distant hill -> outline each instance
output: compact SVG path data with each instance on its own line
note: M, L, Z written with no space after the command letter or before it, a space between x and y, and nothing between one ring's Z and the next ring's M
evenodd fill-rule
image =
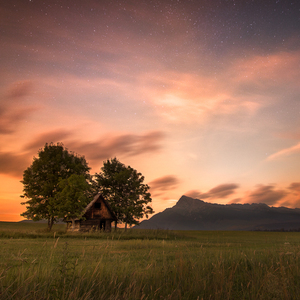
M234 204L226 205L207 203L201 200L191 198L183 195L176 204L176 205L152 216L149 220L145 220L134 228L149 229L191 230L282 230L295 230L300 229L300 208L292 209L284 207L270 207L265 204Z

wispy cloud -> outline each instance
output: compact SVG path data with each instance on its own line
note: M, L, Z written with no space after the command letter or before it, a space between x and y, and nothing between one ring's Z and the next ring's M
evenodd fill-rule
M300 152L300 141L299 143L291 147L283 149L269 156L268 156L266 160L270 161L273 160L284 157L292 155Z
M53 143L62 142L68 138L73 136L74 135L70 131L63 129L58 129L51 131L43 133L42 133L33 138L30 142L26 144L23 148L24 151L32 151L30 152L36 151L36 152L46 144L44 143Z
M263 203L269 205L277 205L281 203L281 200L285 198L289 193L289 192L283 189L276 189L274 185L264 185L260 184L262 185L257 185L257 187L252 191L248 192L244 198L243 196L243 202L246 203Z
M221 184L211 189L206 193L201 193L200 191L196 190L192 190L185 193L185 195L191 197L201 199L221 199L225 198L234 193L235 193L235 191L239 186L238 184L230 183L228 184Z
M31 95L33 89L31 81L20 81L15 83L8 88L4 94L3 98L0 99L0 134L10 134L16 131L20 125L33 111L37 110L37 107L32 105L28 105L25 101L27 97Z
M288 188L290 190L297 193L300 193L300 182L293 182L293 184L292 182Z
M150 189L152 194L152 196L156 197L161 195L171 190L176 188L179 185L180 181L176 176L172 175L168 175L161 177L149 182Z
M153 131L138 135L136 134L122 134L118 135L110 134L93 141L86 141L78 138L75 134L68 130L60 129L47 132L38 135L24 146L22 152L18 154L13 152L4 152L0 153L0 173L18 177L30 163L30 159L47 143L54 143L61 142L68 150L85 156L88 162L93 166L98 166L102 164L103 160L115 157L129 157L158 152L161 148L161 142L164 136L164 133L160 131Z
M253 53L249 53L247 57L231 59L231 64L225 66L216 73L202 72L195 73L186 71L176 71L168 68L159 74L150 72L142 74L142 86L150 90L146 93L159 114L168 121L178 123L201 123L205 122L214 116L239 115L254 115L262 108L270 106L270 99L272 99L272 104L282 101L279 95L286 93L287 87L292 91L299 90L297 83L300 79L300 71L293 66L300 64L299 51L287 53L283 52L266 56ZM196 64L193 57L189 57L189 63L191 71Z
M287 205L291 207L297 207L298 204L300 204L300 183L295 182L285 189L279 189L274 185L266 185L260 184L240 197L229 200L227 204L240 203L265 203L263 204L278 206L283 205ZM240 186L237 184L232 184L225 184L219 185L213 188L206 193L202 193L198 190L192 190L185 193L186 196L203 200L208 199L223 199L235 193L235 190Z
M21 178L24 170L30 165L30 162L32 158L32 156L30 153L20 154L15 153L11 152L0 152L0 174L4 174L10 176L18 178Z
M161 149L161 142L164 136L164 133L160 131L152 131L141 135L133 134L109 135L103 136L99 139L91 142L79 140L71 140L66 143L68 148L72 149L85 156L89 160L95 163L112 157L119 156L127 157L141 155L148 153L156 152Z

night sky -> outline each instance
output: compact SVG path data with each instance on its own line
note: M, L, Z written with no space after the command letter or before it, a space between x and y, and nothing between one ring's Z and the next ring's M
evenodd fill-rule
M154 211L158 212L174 205L183 194L214 203L264 203L274 206L300 207L300 2L277 0L222 0L117 1L91 0L47 0L0 0L0 139L0 221L18 221L25 207L20 205L22 190L22 174L46 142L62 142L69 150L85 156L93 173L99 172L104 160L116 157L123 163L136 169L143 174L151 189Z

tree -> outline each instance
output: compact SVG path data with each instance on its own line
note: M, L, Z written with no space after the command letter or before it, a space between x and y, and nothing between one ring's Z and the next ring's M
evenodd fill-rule
M61 191L58 194L58 202L60 203L59 208L59 212L58 217L64 218L72 220L72 231L75 227L75 219L81 216L83 211L90 201L90 197L89 193L91 190L91 186L83 175L72 174L69 178L65 179L61 179L58 184Z
M100 190L109 203L119 222L125 223L125 231L128 223L130 226L139 223L139 219L146 215L148 219L148 215L154 212L151 206L147 206L148 203L152 202L151 195L148 191L149 189L149 185L143 183L145 177L129 166L127 167L115 158L104 162L101 172L95 174L95 180L99 190ZM117 228L117 221L115 226Z
M59 183L62 179L67 179L73 174L81 175L88 180L90 179L89 170L90 170L84 157L80 156L68 151L61 142L56 145L52 143L48 144L46 143L43 149L40 149L38 153L38 158L34 157L33 160L32 165L25 170L23 174L23 193L22 198L29 199L21 204L26 205L26 211L20 215L26 218L34 220L48 219L48 229L51 230L53 224L60 214L60 207L62 199L58 196L61 191Z

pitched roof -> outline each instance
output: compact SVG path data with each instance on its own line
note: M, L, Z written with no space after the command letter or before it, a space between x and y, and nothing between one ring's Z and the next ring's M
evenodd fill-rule
M111 214L113 219L113 220L117 220L116 216L115 215L107 201L104 198L101 193L99 193L95 195L93 199L86 207L81 214L80 217L79 217L74 220L79 220L80 218L84 216L84 215L94 204L101 196L101 199L104 203ZM69 221L68 219L67 221Z
M97 201L101 196L101 199L104 203L111 214L113 219L117 219L115 215L107 201L105 200L101 193L99 193L95 195L93 200L87 205L83 212L81 216L82 216L93 206L96 201L97 203Z
M104 199L102 195L99 193L95 195L93 199L86 207L83 211L81 216L83 216L93 205L99 198L100 197L102 197L103 199L104 201Z

